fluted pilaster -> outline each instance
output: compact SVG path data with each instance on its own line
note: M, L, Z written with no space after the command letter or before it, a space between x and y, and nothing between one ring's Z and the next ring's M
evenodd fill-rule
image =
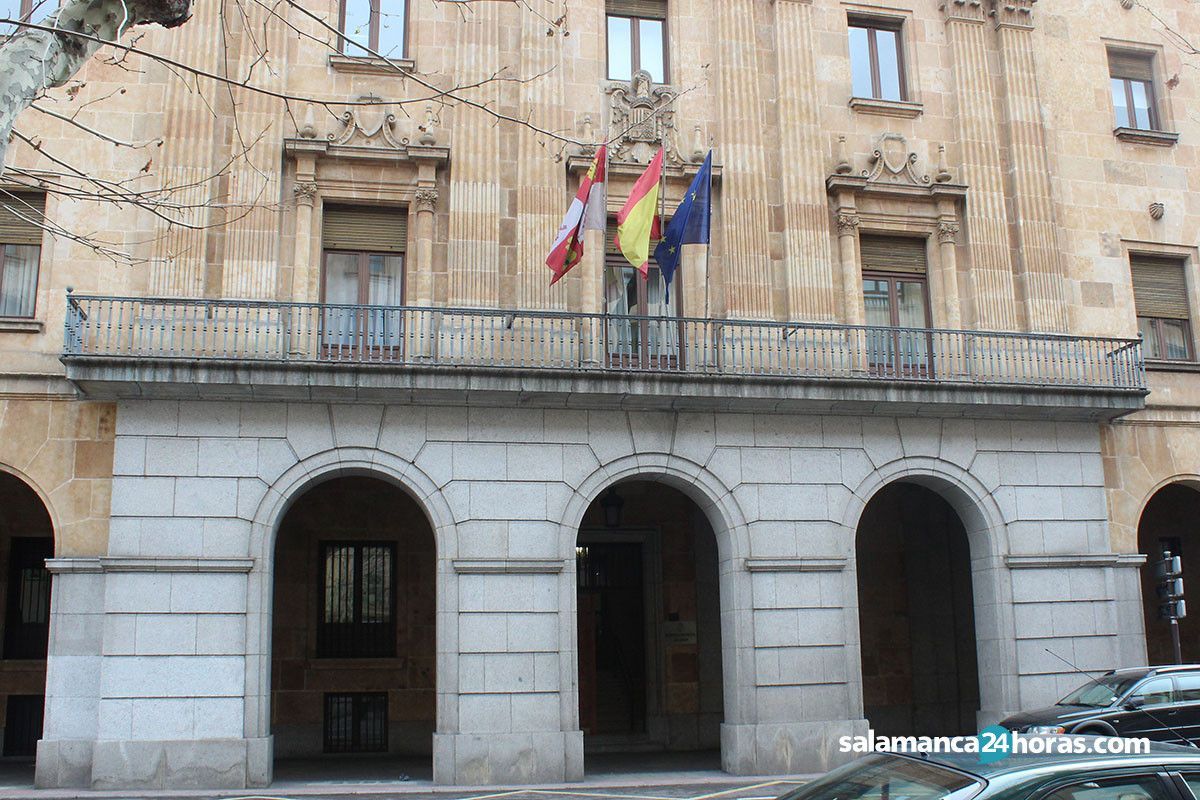
M1067 311L1064 287L1063 263L1057 244L1057 223L1048 161L1046 132L1041 116L1039 90L1032 43L1032 10L1030 6L1007 4L995 14L1003 78L1007 136L1017 245L1017 293L1021 299L1028 328L1035 331L1060 332L1067 329Z
M765 118L760 86L760 69L753 0L724 0L714 4L719 41L720 85L718 98L721 134L719 140L724 171L721 186L721 223L725 314L732 317L771 318L773 278L769 244L768 166L764 143Z
M957 104L961 154L961 180L970 187L966 211L970 261L967 289L975 324L986 329L1017 330L1018 322L1008 235L1003 176L998 143L1001 139L993 105L984 11L979 0L953 0L945 5L947 37L952 49L954 85Z
M450 214L448 251L449 297L445 300L451 305L479 306L494 305L500 301L501 239L500 220L505 211L500 152L501 143L500 128L482 113L460 105L455 111L454 151L463 153L465 157L453 159L450 172ZM479 4L455 23L457 34L456 82L467 85L488 79L499 67L501 60L499 15L511 10L498 4ZM485 84L471 97L495 104L500 103L500 86L495 82Z
M806 0L775 0L776 44L778 55L778 94L780 105L781 127L783 216L788 319L831 321L838 317L838 304L835 300L835 276L828 229L827 201L823 177L828 170L823 155L826 149L821 132L816 73L813 55L812 4Z

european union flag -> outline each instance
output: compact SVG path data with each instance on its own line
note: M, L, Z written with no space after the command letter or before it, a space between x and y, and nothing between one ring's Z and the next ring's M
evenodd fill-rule
M666 285L666 299L669 303L670 285L680 260L683 244L708 244L710 240L712 151L710 151L668 225L664 238L655 249L654 255Z

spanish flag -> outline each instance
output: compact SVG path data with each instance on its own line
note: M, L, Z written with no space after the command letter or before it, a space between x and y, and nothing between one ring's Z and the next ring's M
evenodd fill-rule
M646 277L648 273L648 265L651 238L661 238L657 210L662 172L663 152L661 147L641 177L636 181L625 204L617 216L617 233L614 242L626 259Z

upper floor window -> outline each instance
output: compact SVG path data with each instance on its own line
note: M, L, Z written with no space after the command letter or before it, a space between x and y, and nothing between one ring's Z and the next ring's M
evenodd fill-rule
M407 217L404 210L353 206L326 206L322 218L323 270L321 301L324 305L322 324L322 339L328 355L370 352L382 357L400 346L403 332L403 314L396 307L402 305L404 297L404 259L407 240ZM379 308L355 308L364 306Z
M1184 259L1167 257L1135 254L1130 256L1130 265L1139 332L1142 336L1145 356L1150 359L1186 361L1193 360L1192 336L1190 331L1189 308Z
M927 279L926 240L922 238L875 234L862 234L860 240L864 308L866 324L874 329L867 332L868 355L872 371L882 374L927 375L930 369L929 336L926 330L930 324Z
M653 82L661 84L667 82L666 0L609 0L606 4L607 20L608 76L609 80L630 80L634 73L643 70L649 73Z
M1114 106L1116 127L1144 130L1162 130L1157 104L1154 82L1154 57L1152 53L1126 50L1108 50L1111 92Z
M849 38L853 96L858 97L894 101L904 101L908 100L901 36L901 22L876 18L851 17L849 21Z
M40 257L42 229L38 223L44 214L44 195L24 192L0 192L0 317L30 318L34 316Z
M369 56L373 52L389 58L402 58L406 56L406 38L408 7L408 0L341 0L340 11L341 51L347 55L356 56Z

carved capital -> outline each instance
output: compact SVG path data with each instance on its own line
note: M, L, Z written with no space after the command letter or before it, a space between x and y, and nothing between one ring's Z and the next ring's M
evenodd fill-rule
M986 20L986 13L982 0L947 0L940 7L947 21L962 21L982 23Z
M854 213L840 212L837 216L836 220L839 236L844 235L854 235L861 222L860 217Z
M944 221L939 223L936 232L936 236L939 243L953 243L960 230L960 225L956 222L948 222Z
M996 27L1007 27L1031 30L1033 26L1033 6L1036 0L991 0L992 9L988 12L993 19Z
M414 197L417 212L427 212L431 213L435 211L438 198L438 193L436 189L430 188L421 188L416 190Z
M315 181L304 181L295 184L292 190L298 204L302 204L311 207L319 190Z

